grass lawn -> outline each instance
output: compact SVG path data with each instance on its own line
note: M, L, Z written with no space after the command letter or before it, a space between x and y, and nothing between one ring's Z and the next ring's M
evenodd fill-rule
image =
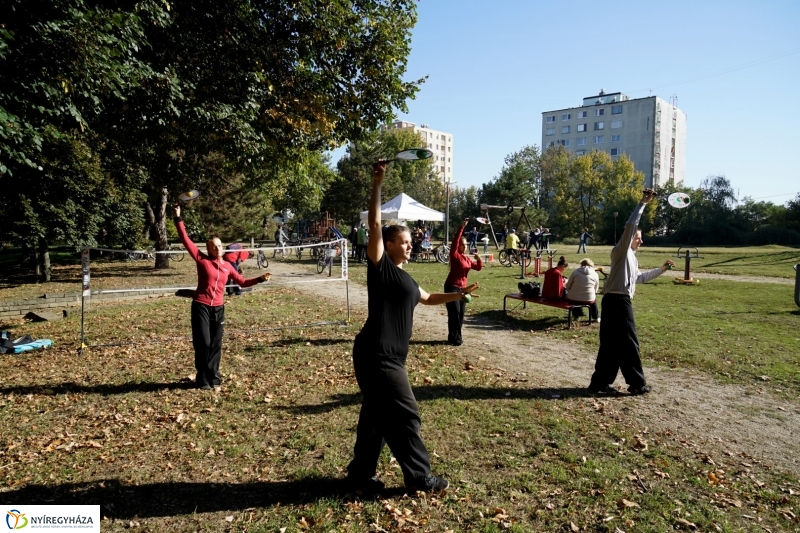
M656 431L633 423L627 413L640 399L621 401L553 394L530 378L502 371L433 339L414 340L407 367L423 414L423 433L436 472L450 478L453 488L438 496L403 495L401 471L385 451L379 471L391 490L381 498L364 500L346 492L339 481L351 456L360 401L350 359L353 338L366 310L354 308L352 327L262 330L344 318L344 310L282 285L267 291L252 293L228 303L223 364L225 388L218 394L192 390L185 379L192 369L188 300L164 298L127 304L92 305L86 319L87 340L92 345L137 340L142 344L95 347L76 357L80 320L76 313L52 323L1 326L56 341L54 349L3 358L0 380L0 492L7 503L101 503L104 531L247 531L251 532L564 531L800 531L797 479L762 465L757 458L726 450L724 444L688 440L676 431ZM736 382L767 379L795 399L799 392L800 317L790 285L709 280L692 287L672 285L669 274L638 288L634 302L645 362L691 368ZM536 335L596 346L597 328L566 329L562 311L538 306L515 310L509 319L502 317L502 295L516 291L518 269L490 266L469 276L483 287L467 312ZM169 271L156 272L144 263L93 262L93 288L193 285L196 275L191 261L176 262ZM721 251L716 263L752 270L740 274L776 275L787 265L756 268L757 254L791 254L797 251L756 249L747 260L739 251ZM425 290L439 291L447 272L445 265L413 263L406 267ZM57 283L34 288L41 292L75 292L78 266L62 266ZM659 265L667 253L649 251L640 258L643 268ZM31 288L9 284L0 293L4 300ZM363 283L365 266L351 264L350 279Z
M77 359L74 342L79 317L26 326L26 333L55 339L56 349L4 357L0 388L0 481L3 500L10 503L100 503L104 517L103 531L404 532L427 531L611 531L797 531L799 481L761 465L758 459L691 441L671 431L655 431L632 423L625 412L641 400L615 401L567 395L557 399L530 379L502 372L435 340L415 340L407 366L422 410L423 431L435 472L447 476L454 486L444 494L433 496L403 495L401 471L385 451L378 470L391 490L381 498L364 500L346 492L339 481L351 457L359 400L350 358L356 326L260 332L251 329L264 324L293 324L342 312L286 286L234 299L228 304L223 367L225 382L222 393L197 391L180 382L191 369L192 354L188 340L188 301L168 298L129 305L96 306L88 318L93 338L100 340L135 336L164 342L90 349ZM487 289L471 310L492 313L489 285L510 283L506 269L496 268L479 275ZM425 286L435 289L444 270L433 265L410 265ZM636 300L644 303L647 291L697 290L663 284L645 288ZM537 327L561 336L563 331L543 317ZM354 325L364 321L363 310L355 310ZM730 369L748 366L741 360L732 359Z

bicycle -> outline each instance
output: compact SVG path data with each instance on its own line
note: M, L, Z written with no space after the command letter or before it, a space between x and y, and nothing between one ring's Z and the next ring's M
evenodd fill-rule
M436 259L438 263L449 264L450 248L447 244L443 243L436 247L436 248L433 252Z
M170 253L169 252L168 256L171 261L181 262L184 258L185 254L182 247L178 245L169 245L168 249Z
M258 269L263 269L268 268L269 264L269 260L261 247L261 244L256 245L257 250L256 255L256 261Z
M317 272L321 274L327 267L329 278L331 275L334 258L342 252L337 244L332 244L320 252L318 256L317 263Z

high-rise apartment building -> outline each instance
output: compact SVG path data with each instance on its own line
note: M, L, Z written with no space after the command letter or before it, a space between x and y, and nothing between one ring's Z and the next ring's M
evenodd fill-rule
M452 134L431 129L425 124L418 126L413 123L401 121L396 121L391 124L391 129L411 129L415 132L421 135L425 142L427 148L433 152L433 164L439 176L443 182L449 182L453 181L453 138ZM423 148L421 147L408 147L411 148Z
M656 96L632 99L619 92L606 94L602 89L598 95L583 98L583 106L545 112L542 119L542 149L560 145L576 155L582 155L593 149L607 151L613 159L624 153L630 158L636 169L645 174L645 186L652 188L669 184L679 185L683 182L685 174L686 116L677 106L677 99L671 103Z

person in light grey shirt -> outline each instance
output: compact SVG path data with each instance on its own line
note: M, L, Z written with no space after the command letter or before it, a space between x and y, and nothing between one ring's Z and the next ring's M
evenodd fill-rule
M637 227L647 203L655 197L655 191L647 189L625 225L623 234L611 253L611 271L606 281L602 303L602 320L600 326L600 345L594 371L588 390L593 393L606 394L616 394L617 390L612 385L620 369L627 383L629 393L636 395L649 393L652 389L646 382L641 363L638 338L631 301L634 295L637 283L644 283L661 275L675 263L669 259L660 267L643 272L639 271L636 252L643 243L641 230Z

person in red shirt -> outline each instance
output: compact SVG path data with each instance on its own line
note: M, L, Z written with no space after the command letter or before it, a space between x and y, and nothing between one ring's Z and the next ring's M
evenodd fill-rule
M561 256L556 266L545 271L544 276L544 283L542 289L542 297L546 299L561 299L566 298L565 281L563 273L569 265L564 256Z
M241 244L237 243L232 243L226 247L226 251L223 256L223 259L229 263L236 271L241 273L239 268L240 264L249 258L249 252L243 249ZM242 294L241 287L230 277L226 285L226 291L228 295L234 294L238 296Z
M463 234L470 218L465 218L455 235L450 251L449 264L449 274L444 284L444 293L451 293L462 292L467 285L467 277L470 270L480 271L483 265L480 256L476 253L473 260L466 254L468 250L468 243ZM448 343L455 346L459 346L463 343L462 330L466 301L458 300L446 304L448 316Z
M197 388L206 390L220 387L221 381L219 370L224 320L224 302L225 286L230 276L240 287L249 287L269 280L271 273L266 273L258 277L246 280L238 272L236 268L222 258L223 248L221 241L217 237L207 240L207 254L200 252L189 237L180 216L181 210L180 206L174 206L174 219L180 240L189 254L196 262L198 277L198 283L192 303L191 314L192 339L195 353L196 381Z

